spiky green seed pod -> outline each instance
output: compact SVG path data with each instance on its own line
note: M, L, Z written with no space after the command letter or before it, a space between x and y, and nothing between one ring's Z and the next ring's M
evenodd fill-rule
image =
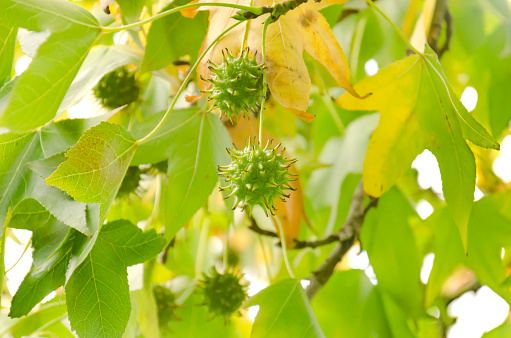
M123 66L105 75L99 82L94 89L94 93L104 107L111 109L115 109L124 105L129 104L138 100L140 91L140 87L135 78L135 74L127 69L127 67Z
M199 285L204 296L204 305L206 305L209 312L214 316L221 316L226 320L240 308L247 296L246 289L248 287L241 282L242 275L236 272L231 272L227 271L223 274L220 274L214 266L211 271L211 275L203 274L203 279Z
M174 294L167 288L156 284L153 288L153 294L157 305L158 315L158 320L159 326L161 331L166 332L170 332L170 322L174 320L179 320L179 318L176 314L176 310L179 306L175 304L176 298Z
M227 50L222 51L223 59L222 64L216 65L209 60L209 69L213 74L210 79L205 80L213 84L211 90L204 91L210 93L209 99L214 101L212 108L218 108L231 122L236 121L240 115L247 116L246 113L250 111L257 113L260 108L263 95L263 74L264 68L262 64L258 64L255 57L249 58L249 49L244 49L238 57L234 57Z
M292 177L296 175L289 172L290 166L298 160L294 159L288 159L284 158L284 150L278 151L280 144L273 148L270 139L263 150L258 142L248 140L244 150L232 149L227 149L232 161L228 166L218 166L219 176L224 177L229 186L219 188L223 191L231 190L231 192L226 198L233 196L236 198L234 203L233 210L240 204L250 214L253 207L257 205L261 205L267 216L269 211L273 216L275 210L274 199L279 198L283 201L290 196L283 191L288 190L295 190L289 183L297 179Z

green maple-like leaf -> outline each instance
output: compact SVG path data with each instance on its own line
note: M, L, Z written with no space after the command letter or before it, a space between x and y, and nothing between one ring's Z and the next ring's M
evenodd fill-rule
M3 48L0 48L0 87L2 87L5 83L9 81L11 77L15 48L16 37L18 29L9 25L5 23L0 23L0 44Z
M84 205L73 200L58 189L45 185L43 178L29 169L28 163L50 157L62 152L77 142L85 129L99 122L96 118L89 120L68 120L49 124L37 131L19 134L11 133L0 135L0 176L0 222L2 226L9 207L15 208L23 199L31 197L36 199L56 217L68 225L88 235L92 232L87 225Z
M306 194L311 198L311 203L316 210L321 210L327 208L329 214L325 232L331 233L338 224L344 221L344 217L338 213L340 198L341 187L346 177L350 174L361 174L362 172L365 150L369 142L370 136L378 123L378 118L377 114L362 117L352 122L346 129L345 135L341 138L330 138L320 155L318 159L321 163L332 164L328 167L313 171L310 178L307 182L305 189Z
M145 0L118 0L117 2L119 5L121 12L122 15L126 21L130 23L133 22L137 21L144 6L145 2Z
M161 251L165 244L164 239L153 230L144 233L136 226L125 220L121 220L105 224L101 229L93 247L86 257L74 271L66 285L67 304L70 322L72 327L80 337L120 337L124 331L128 321L131 309L126 267L136 264L141 263L153 257Z
M394 299L407 313L416 318L420 315L421 303L420 280L420 272L422 264L410 223L415 218L420 219L406 198L394 187L381 197L376 210L368 214L361 232L361 242L369 257L371 264L378 279L378 285Z
M292 279L287 279L271 285L254 296L249 299L244 305L244 307L259 305L260 309L255 319L252 330L251 337L325 337L315 317L308 299L299 281Z
M199 12L193 19L185 17L180 13L174 13L154 22L150 27L147 38L147 44L141 68L141 72L150 71L164 68L172 62L178 60L181 56L190 55L190 62L193 64L197 58L202 40L207 30L207 13ZM176 36L188 43L176 44L175 41ZM163 11L173 8L175 4L171 4L163 9Z
M182 228L204 203L212 192L219 179L216 173L218 165L228 162L225 149L229 144L230 139L225 128L217 117L211 114L197 114L192 122L183 129L184 134L182 138L175 138L169 147L168 184L164 193L164 211L166 222L166 229L165 235L168 241Z
M168 160L172 150L170 145L190 134L191 130L196 130L201 117L196 106L191 108L174 110L164 124L152 138L139 146L133 158L131 165L138 165L152 163L156 163ZM160 121L164 113L164 112L152 115L147 119L141 123L136 124L133 129L133 135L138 139L142 138L150 132Z
M33 0L0 0L0 21L14 26L27 28L32 31L44 31L49 30L52 34L39 48L35 57L26 70L15 84L8 103L0 118L0 124L9 128L13 131L24 131L34 129L50 121L55 117L61 102L75 76L93 44L99 32L99 24L93 15L86 10L69 2L54 0L41 1Z
M380 287L373 285L363 270L354 269L346 271L335 271L326 285L318 291L317 295L312 299L312 306L321 327L327 337L335 337L337 333L342 332L344 337L370 337L372 332L377 332L383 337L390 337L392 336L386 316L386 312L382 304Z
M502 257L502 248L509 248L511 245L511 195L509 192L489 195L474 203L474 209L471 216L469 224L469 232L468 245L469 253L467 257L468 265L475 273L482 285L487 285L508 302L511 302L511 292L508 285L504 284L509 275L507 271L507 265Z
M3 10L0 14L1 19L15 26L24 27L32 31L38 31L49 30L56 32L64 30L71 25L82 27L94 28L98 28L98 22L92 14L83 8L75 4L58 0L47 0L43 1L35 0L0 0L0 3Z
M229 162L229 158L225 149L230 146L230 138L225 128L217 117L212 114L198 112L196 107L185 109L173 111L166 122L153 138L139 146L130 165L137 165L147 163L156 163L168 159L168 172L165 189L162 193L166 226L165 233L167 240L171 239L179 229L183 227L201 206L203 206L218 181L217 166ZM135 127L133 132L136 137L140 138L147 134L162 119L159 114L152 119Z
M85 132L76 145L70 148L66 153L67 160L60 164L56 171L46 179L46 183L67 191L76 201L89 203L101 203L100 219L104 219L109 207L115 196L137 147L135 140L128 131L119 125L103 122Z
M451 214L458 227L465 246L467 239L467 225L473 202L475 185L475 159L465 140L466 138L478 146L499 149L499 145L493 138L467 111L455 95L443 73L436 54L427 46L425 54L411 56L395 63L379 71L376 75L363 80L354 88L360 93L372 93L371 97L361 100L344 93L336 102L343 108L355 110L379 110L381 115L380 123L370 141L364 164L364 190L371 196L379 197L392 186L410 167L415 157L425 149L429 149L437 158L442 176L443 192Z
M14 210L9 226L13 228L32 230L32 245L34 249L32 268L24 279L12 300L9 316L14 318L27 315L33 307L51 292L65 283L67 266L72 252L73 242L77 232L69 228L53 216L36 200L30 198L22 201Z
M66 317L67 308L65 303L66 299L65 295L59 295L37 310L24 317L10 321L5 325L2 323L0 330L0 336L7 336L16 338L27 337L33 337L39 332L43 331L58 337L61 338L71 338L76 337L61 323L61 318Z
M436 240L434 248L435 259L426 291L427 300L430 304L440 292L445 281L460 264L468 267L474 272L481 284L486 285L508 302L511 302L511 294L509 286L506 282L508 278L507 265L502 257L502 248L508 248L511 244L511 196L509 192L488 195L475 203L469 222L468 249L468 256L463 253L461 240L456 235L456 227L453 221L445 217L447 213L444 209L436 210L428 221L432 224Z
M425 305L430 306L440 293L445 282L459 264L464 261L465 257L461 240L459 238L457 229L446 208L442 208L437 210L425 221L435 234L435 242L433 248L433 252L435 256L434 264L428 280L425 293ZM477 254L471 251L470 255ZM477 208L477 201L474 207Z

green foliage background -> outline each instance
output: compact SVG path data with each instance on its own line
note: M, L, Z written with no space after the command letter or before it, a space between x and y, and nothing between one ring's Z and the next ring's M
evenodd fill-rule
M264 133L280 141L297 160L302 201L295 203L288 215L299 217L286 237L289 248L284 256L274 223L257 207L252 219L240 211L231 212L232 201L222 199L217 167L231 161L224 149L250 136L257 136L257 116L234 125L211 110L205 97L188 103L182 94L168 118L147 142L138 142L159 124L181 85L187 86L186 95L200 96L196 76L187 84L183 80L197 59L208 28L208 12L200 11L192 18L177 12L141 26L112 33L121 24L131 24L186 3L152 0L118 1L110 5L111 15L104 14L100 1L28 0L0 0L0 224L3 230L0 251L0 281L1 291L0 337L174 337L443 337L454 322L446 308L463 293L486 285L511 305L511 194L509 184L497 176L491 166L499 154L498 145L508 135L511 116L511 3L507 0L450 0L449 5L453 30L449 48L438 61L433 51L407 58L408 46L385 19L363 1L341 2L320 10L347 57L355 89L373 84L374 95L363 102L343 96L345 92L321 64L304 54L312 85L308 111L317 117L308 124L281 106L270 94L264 113ZM367 153L395 159L396 166L383 166L377 173L388 186L378 201L368 197L362 200L363 222L348 243L354 247L335 267L328 282L311 298L304 280L309 279L334 251L336 240L315 246L309 243L338 234L347 220L361 177L367 182ZM203 303L197 284L212 266L244 272L252 296L230 319L213 318ZM114 111L101 107L91 92L103 76L122 65L134 72L142 91L138 101ZM32 267L14 295L7 286L5 239L18 240L12 229L31 230ZM429 0L380 0L375 3L408 37ZM445 195L417 185L417 171L408 163L426 147L438 157ZM175 294L174 315L166 331L158 318L158 305L150 288L157 283L168 287ZM421 88L413 104L411 119L400 124L402 133L389 133L381 121L399 121L400 106L409 101L398 89ZM351 268L347 257L359 248L367 252L377 283L360 270ZM469 115L458 99L468 85L478 90L477 106ZM414 63L418 68L439 72L417 78L396 75L402 64ZM118 196L119 188L132 172L142 173L138 189L124 196ZM129 290L127 267L141 264L140 287ZM425 255L436 255L427 284L419 279ZM484 337L509 337L511 325L508 319ZM16 62L27 55L33 59L23 74L15 74ZM435 211L423 220L415 209L426 200ZM373 58L382 70L373 77L367 76L364 65ZM84 117L70 119L73 106L89 102ZM387 95L385 106L373 106L380 90ZM256 319L249 317L248 308L259 305ZM465 156L455 164L453 154L460 148ZM397 78L401 83L387 93L385 87ZM475 186L485 195L473 203ZM451 141L455 150L437 149ZM417 115L423 118L415 126L410 122ZM54 299L40 302L56 289ZM385 154L385 141L395 140ZM440 88L435 101L429 93ZM446 118L449 129L439 128ZM447 40L445 28L439 40Z

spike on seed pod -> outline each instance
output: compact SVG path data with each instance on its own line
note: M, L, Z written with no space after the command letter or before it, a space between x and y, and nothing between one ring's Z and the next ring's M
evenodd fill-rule
M260 108L261 102L263 95L263 65L257 63L256 57L250 58L248 48L243 50L239 56L235 57L226 49L222 50L222 63L218 65L208 61L210 71L212 72L212 76L207 81L213 85L208 99L213 100L213 104L212 108L216 108L232 122L237 120L241 114L246 117L249 111L257 112Z
M123 66L105 75L99 82L94 89L94 94L105 108L114 109L134 102L138 100L140 92L140 87L135 77L135 73L129 71L127 67Z
M204 304L213 317L218 316L224 317L225 321L240 308L247 296L246 290L247 286L240 281L243 275L236 271L227 271L222 274L217 271L215 267L213 267L209 275L205 273L203 275L203 279L198 283L204 296Z
M237 199L233 210L241 203L244 210L250 214L254 206L260 205L268 216L268 210L273 216L275 209L274 203L275 197L285 201L290 195L285 193L284 190L295 190L289 183L297 179L289 171L290 164L295 163L296 159L285 159L282 152L278 153L278 146L274 148L270 139L263 149L258 142L254 141L249 137L243 150L234 149L226 149L233 161L229 165L217 167L219 171L218 175L224 178L229 185L225 187L221 187L221 191L231 190L226 199L233 196Z

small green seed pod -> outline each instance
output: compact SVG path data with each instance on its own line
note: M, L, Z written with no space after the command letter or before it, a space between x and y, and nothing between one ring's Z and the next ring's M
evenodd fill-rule
M222 51L223 59L222 63L217 65L209 61L209 69L212 73L211 78L204 80L212 83L212 89L205 91L210 94L209 99L214 101L212 108L216 108L232 122L238 119L240 115L247 116L246 113L250 111L257 113L259 110L263 95L263 74L264 68L262 64L258 64L255 57L249 59L249 49L244 49L238 57L234 57L226 50Z
M296 162L296 159L288 159L284 158L284 150L278 151L280 144L273 148L270 139L263 150L258 142L248 139L246 146L243 150L233 149L227 149L232 161L228 166L218 166L219 174L230 185L219 188L223 191L231 191L227 198L233 196L236 198L233 209L240 205L250 214L252 209L256 205L260 205L268 216L268 210L273 216L276 209L274 203L275 198L279 198L283 201L290 196L283 191L288 190L295 190L289 183L297 179L291 176L298 176L289 172L290 166Z
M140 92L140 88L134 73L129 71L127 67L123 66L105 75L99 82L94 89L94 94L105 108L114 109L134 102L138 100Z
M225 273L221 274L213 267L210 275L204 273L199 285L204 296L204 300L203 304L213 316L222 316L226 320L239 309L246 298L247 298L246 287L248 287L241 282L242 275L236 272L232 272L226 271Z

